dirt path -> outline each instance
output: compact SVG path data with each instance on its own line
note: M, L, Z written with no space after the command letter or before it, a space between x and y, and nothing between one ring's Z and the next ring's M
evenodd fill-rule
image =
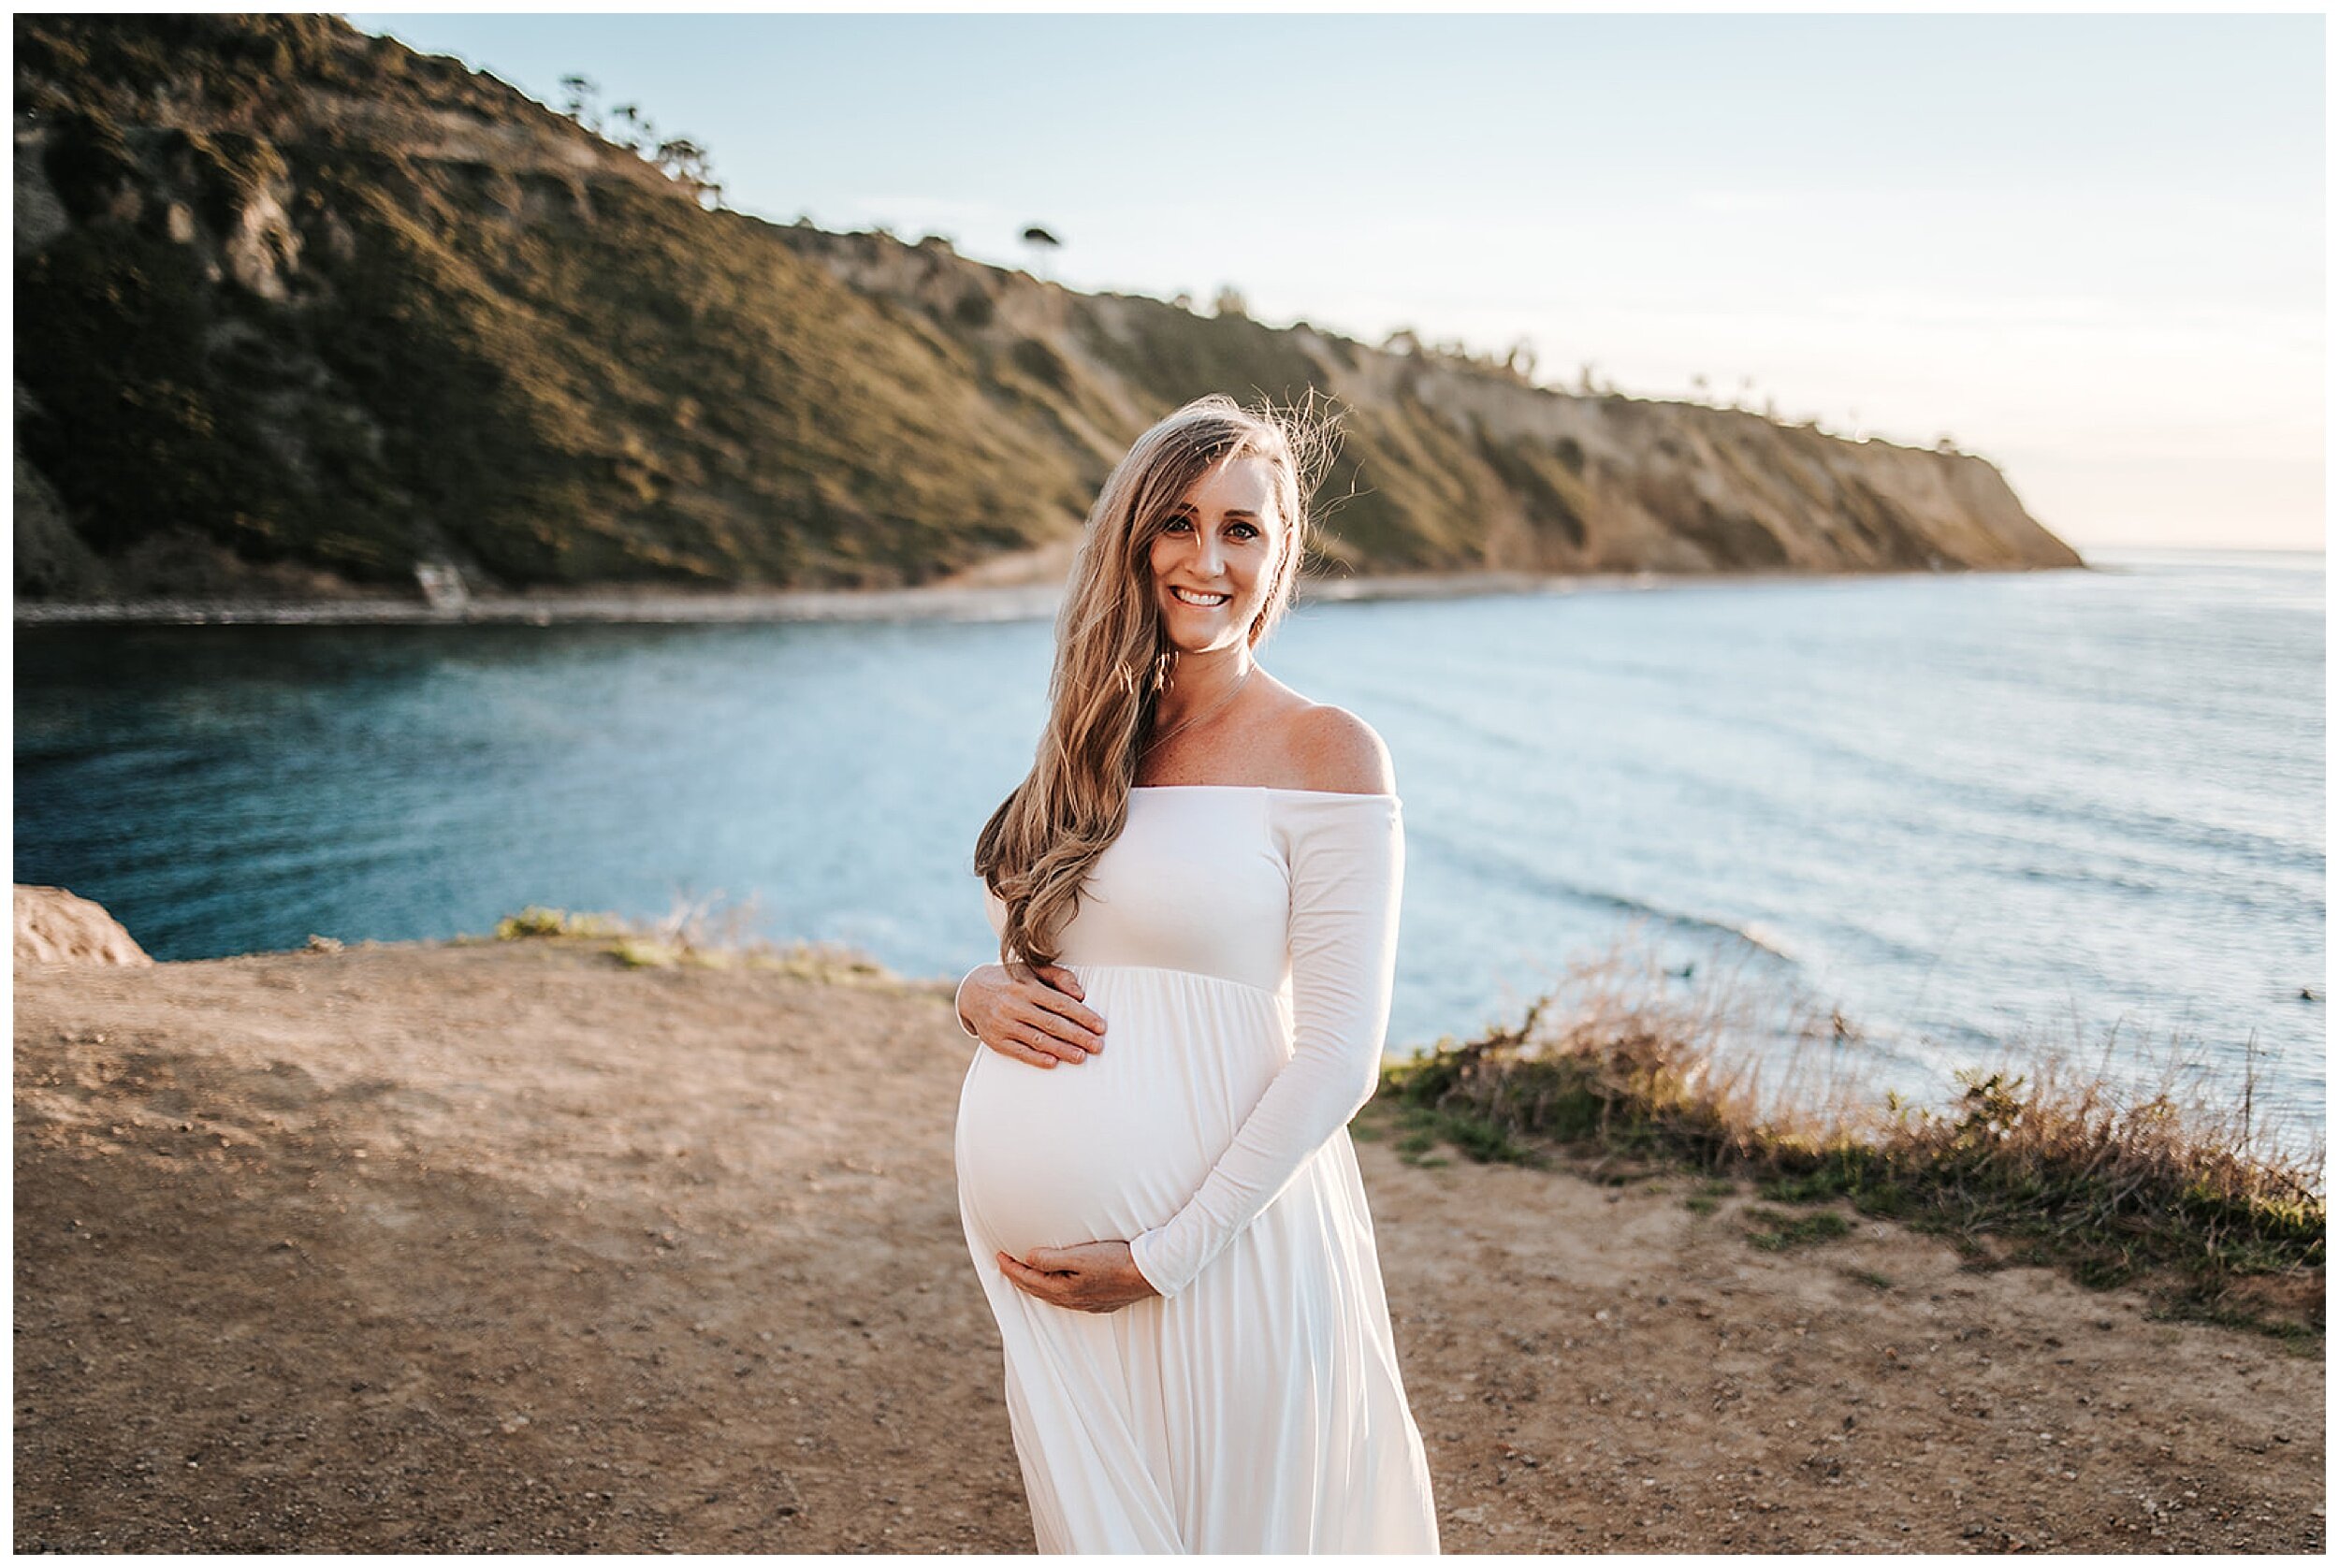
M999 1390L996 1342L955 1221L948 1128L965 1053L941 986L833 986L765 971L627 970L581 944L369 946L128 969L35 965L17 973L15 1546L21 1550L1028 1550L1030 1538ZM2144 1320L2141 1302L2027 1270L1972 1272L1942 1243L1862 1220L1849 1240L1782 1255L1750 1248L1729 1196L1695 1213L1686 1179L1617 1191L1564 1173L1399 1163L1385 1140L1361 1142L1410 1394L1429 1443L1448 1550L2322 1550L2323 1364L2257 1335Z

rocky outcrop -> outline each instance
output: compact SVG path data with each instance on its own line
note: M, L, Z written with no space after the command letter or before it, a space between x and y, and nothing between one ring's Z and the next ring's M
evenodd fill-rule
M1316 568L1337 573L2033 567L2076 563L1980 457L1839 439L1736 411L1540 388L1507 369L1120 295L1087 296L956 255L949 244L778 225L702 206L701 191L487 77L319 15L16 17L17 592L55 601L224 593L300 601L392 589L419 598L623 584L709 588L867 588L1019 578L1063 555L1111 461L1145 423L1199 392L1335 397L1345 417Z
M14 884L15 965L67 963L144 965L154 962L100 905L56 887Z

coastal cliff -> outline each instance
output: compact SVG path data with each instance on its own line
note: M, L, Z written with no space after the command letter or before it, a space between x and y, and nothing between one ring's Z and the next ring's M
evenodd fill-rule
M1337 399L1346 424L1314 572L1328 574L2008 569L2079 564L1980 457L1841 439L1744 411L1552 390L1500 366L1126 295L1087 295L957 255L948 243L777 225L705 205L708 193L487 76L323 15L16 18L17 577L19 598L66 602L206 593L286 600L648 586L684 589L855 589L1050 580L1114 456L1154 417L1199 392Z

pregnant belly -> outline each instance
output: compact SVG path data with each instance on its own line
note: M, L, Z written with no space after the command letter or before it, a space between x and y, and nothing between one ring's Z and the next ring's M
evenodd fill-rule
M1199 1186L1289 1053L1289 1013L1280 995L1238 982L1178 970L1135 965L1074 965L1088 1005L1107 1021L1106 1048L1083 1063L1041 1069L980 1047L963 1086L956 1126L956 1162L961 1201L971 1231L986 1247L1020 1256L1033 1247L1128 1238L1168 1221Z

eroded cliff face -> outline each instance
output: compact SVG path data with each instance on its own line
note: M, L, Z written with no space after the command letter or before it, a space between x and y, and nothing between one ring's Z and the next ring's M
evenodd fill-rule
M1352 379L1332 375L1331 388L1360 402L1417 407L1480 457L1503 484L1488 500L1483 546L1488 566L1561 572L1604 570L2007 568L2077 565L2079 557L2028 516L1998 470L1978 457L1910 448L1880 441L1850 442L1741 411L1624 398L1573 396L1364 350Z
M420 58L328 17L19 17L16 153L20 495L52 501L19 545L19 592L57 595L228 590L288 597L414 584L417 564L440 563L477 588L622 583L835 588L903 586L1038 543L1082 504L1068 457L1041 427L998 414L980 377L734 212L712 211L648 164L456 62Z
M2076 563L1982 459L1831 438L1725 410L1550 392L1496 370L1125 296L1084 296L955 255L946 243L779 226L703 206L688 187L495 80L322 17L18 17L15 147L17 591L27 598L228 592L306 599L444 580L487 590L619 583L863 588L1014 573L1015 562L1060 561L1111 462L1153 418L1202 391L1337 398L1346 419L1316 566L1348 574L1477 569L1547 571L2052 566Z
M1306 324L1277 330L1240 317L1204 317L1151 298L1081 295L959 257L935 240L912 247L882 234L836 235L800 226L776 232L861 296L896 301L981 353L1015 359L1053 395L1068 441L1108 457L1160 412L1201 392L1263 386L1287 401L1314 386L1344 406L1344 451L1326 491L1336 498L1324 553L1351 571L1689 572L1758 570L2009 569L2078 566L2080 557L2028 515L1998 469L1976 456L1842 439L1744 411L1543 388L1496 368L1375 348Z

